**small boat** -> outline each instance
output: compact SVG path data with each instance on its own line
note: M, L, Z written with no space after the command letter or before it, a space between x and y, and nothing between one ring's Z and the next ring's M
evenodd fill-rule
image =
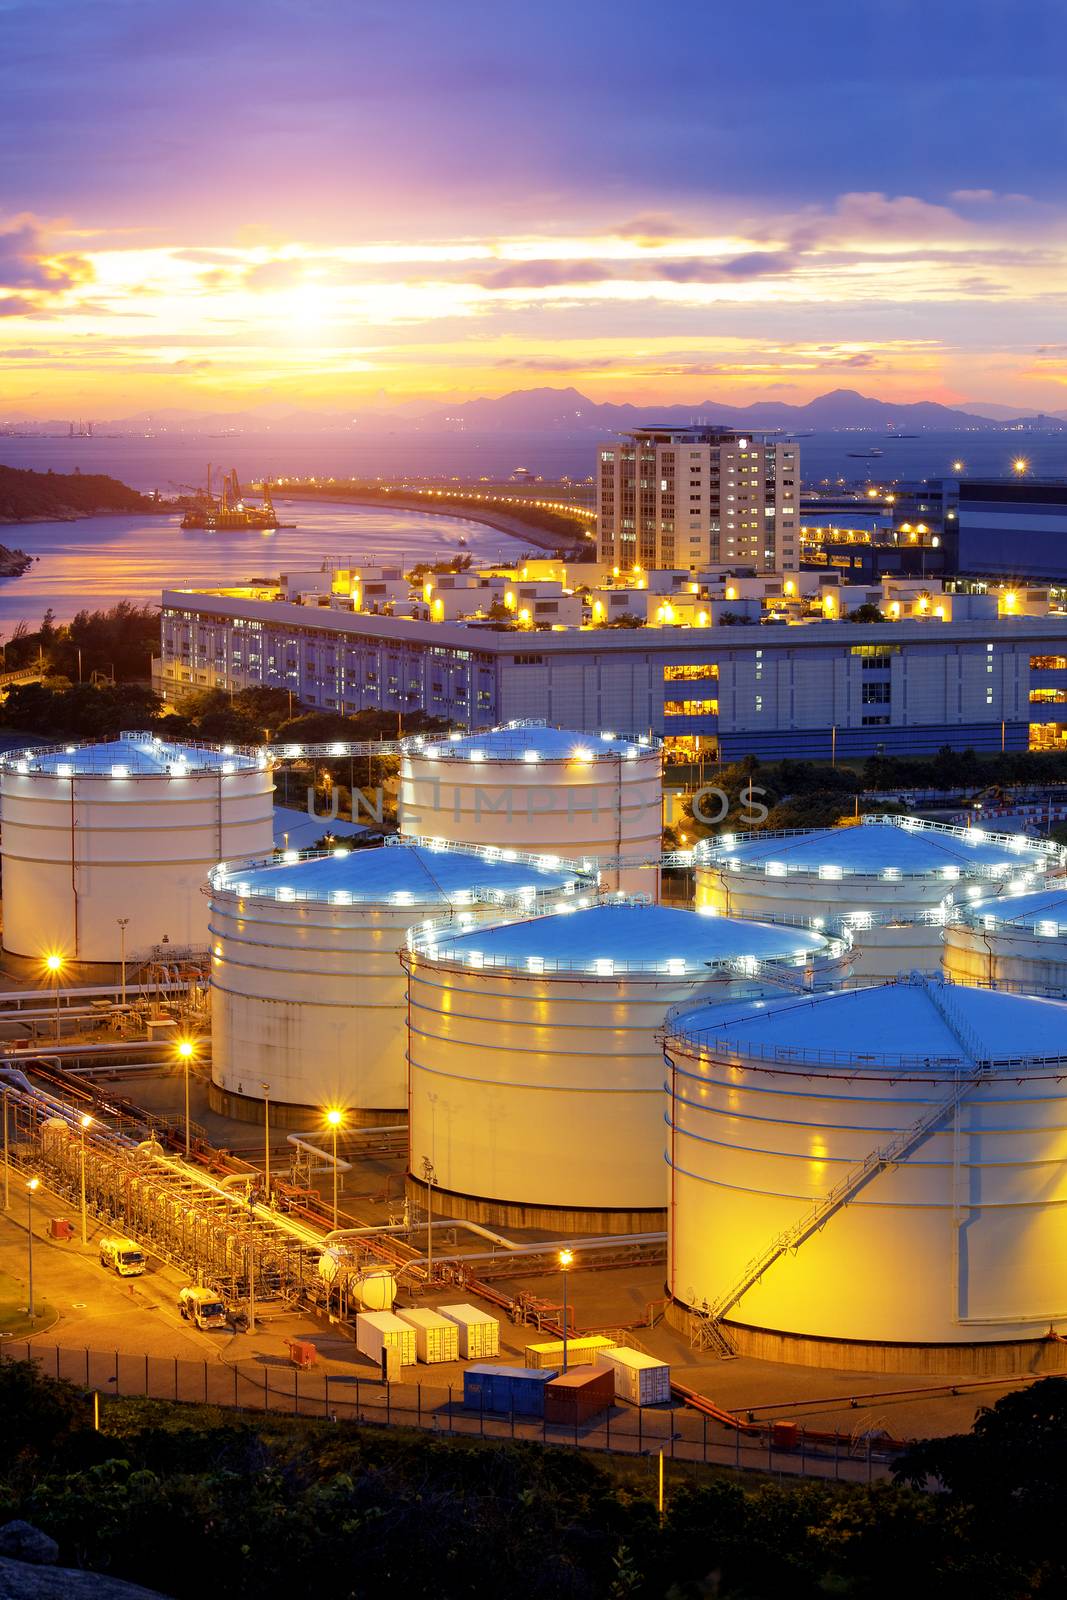
M857 459L874 459L879 458L883 455L883 451L879 448L874 448L862 451L850 451L847 453L850 458Z

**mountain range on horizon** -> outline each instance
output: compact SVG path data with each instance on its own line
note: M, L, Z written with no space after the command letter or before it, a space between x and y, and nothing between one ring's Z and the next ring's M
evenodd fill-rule
M835 389L804 403L758 400L742 406L710 399L690 404L655 405L594 401L574 388L539 387L426 408L424 400L389 404L380 401L356 410L295 410L281 401L242 411L204 413L178 407L95 423L98 430L141 431L147 428L199 433L214 431L289 433L348 432L483 432L611 434L657 423L679 426L692 423L793 431L986 431L1015 427L1047 432L1067 429L1067 412L1023 413L997 402L969 402L954 408L935 401L889 402L848 389ZM48 421L10 421L4 426L38 431L67 428L67 419Z

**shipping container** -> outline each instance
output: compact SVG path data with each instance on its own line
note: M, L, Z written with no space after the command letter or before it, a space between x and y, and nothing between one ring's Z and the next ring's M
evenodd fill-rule
M614 1372L610 1369L594 1370L584 1367L559 1375L546 1386L544 1412L546 1422L576 1426L602 1413L613 1405L615 1396Z
M590 1335L578 1337L569 1337L566 1343L567 1367L593 1365L598 1351L615 1347L615 1341L607 1336ZM528 1366L535 1368L550 1366L563 1367L564 1345L562 1339L527 1345L525 1352L525 1358Z
M356 1318L356 1344L359 1351L380 1365L383 1349L389 1347L400 1350L401 1365L414 1365L416 1361L416 1341L414 1329L390 1311L359 1313Z
M480 1364L467 1369L464 1374L464 1409L478 1411L491 1411L524 1416L544 1416L545 1391L548 1383L557 1375L552 1369L540 1370Z
M457 1361L459 1357L459 1330L457 1324L437 1311L418 1308L397 1309L396 1315L415 1330L417 1360L426 1363Z
M598 1368L614 1371L615 1397L640 1406L669 1403L671 1398L669 1365L644 1352L616 1345L613 1349L597 1351L596 1364Z
M499 1355L499 1322L487 1313L469 1304L463 1303L437 1307L438 1312L457 1325L459 1353L463 1359L481 1360Z

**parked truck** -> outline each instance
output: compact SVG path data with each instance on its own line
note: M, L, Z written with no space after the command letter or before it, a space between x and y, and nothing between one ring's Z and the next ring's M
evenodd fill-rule
M179 1291L178 1302L179 1310L182 1317L193 1322L197 1328L204 1330L229 1327L229 1323L224 1303L215 1291L201 1286L185 1286Z
M106 1236L100 1239L100 1265L114 1270L121 1276L143 1275L146 1265L144 1253L136 1241L130 1238L121 1236Z

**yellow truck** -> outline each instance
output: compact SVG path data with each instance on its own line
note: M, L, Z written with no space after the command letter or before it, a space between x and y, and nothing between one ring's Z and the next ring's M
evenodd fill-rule
M197 1328L204 1330L227 1327L229 1323L225 1307L219 1295L211 1289L197 1286L185 1286L179 1291L178 1304L182 1318L193 1322Z
M106 1236L100 1239L100 1264L106 1268L112 1269L122 1276L142 1275L145 1271L146 1262L144 1253L136 1241L130 1238L121 1236Z

